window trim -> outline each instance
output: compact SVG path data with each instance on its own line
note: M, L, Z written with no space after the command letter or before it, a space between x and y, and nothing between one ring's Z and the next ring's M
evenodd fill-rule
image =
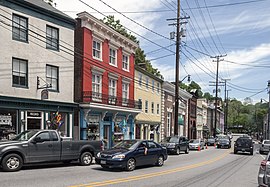
M125 53L123 53L122 56L122 70L129 72L130 71L130 67L128 66L130 66L130 62L129 55ZM127 63L127 69L125 69L123 65L124 61L124 56L128 57L127 58L127 62L124 63Z
M114 47L110 46L109 49L109 63L111 66L118 67L117 58L118 50ZM114 50L115 52L115 59L114 57L115 60L115 64L111 63L111 50Z
M60 35L59 28L57 28L47 24L46 27L46 45L46 49L48 49L56 51L60 51L59 42L60 41L59 38L60 38L59 35ZM52 47L51 43L50 46L47 46L50 44L47 43L48 41L48 36L47 29L49 28L57 30L58 37L57 40L57 48ZM54 39L56 38L52 38L52 37L49 39ZM51 42L53 42L52 40Z
M94 83L93 85L93 77L92 80L92 88L91 88L92 90L92 100L95 101L101 102L102 100L102 79L103 75L102 74L94 73L93 72L92 77L95 76L100 76L100 83L96 83L95 81L95 84L99 84L99 92L94 92L93 87ZM99 95L96 97L96 95L93 94L95 94ZM94 95L94 98L93 96Z
M130 85L131 84L124 82L122 82L122 105L127 106L129 99L129 95L130 87L129 89ZM127 85L127 98L124 98L123 95L124 91L123 90L123 85Z
M48 64L46 64L46 81L47 83L47 78L50 78L48 77L47 76L47 66L49 66L53 68L56 68L57 70L57 89L52 89L52 87L51 87L47 89L51 92L59 92L60 88L59 90L59 76L60 78L59 73L59 67L57 66L52 65Z
M14 40L22 42L29 43L28 40L28 18L20 15L16 14L13 13L12 16L12 40ZM21 18L26 20L26 29L25 27L26 35L26 40L20 39L20 35L19 33L19 38L15 38L14 36L14 32L13 29L15 28L14 24L14 20L13 20L16 15L17 18L18 16L20 20ZM21 32L21 29L23 28L18 27L20 28L15 27ZM19 26L21 26L20 24L19 22Z
M103 45L102 47L103 43L100 39L93 37L92 44L92 55L93 59L95 59L101 61L102 61L102 57ZM94 42L101 44L100 45L100 52L99 50L100 54L100 58L99 58L95 56L94 55L94 50L98 51L98 50L94 48Z
M28 72L28 60L24 59L16 58L17 57L12 57L12 87L21 88L27 88L27 89L29 88L28 83L29 79ZM25 61L26 63L26 85L24 86L25 85L15 84L13 82L13 71L14 73L13 66L13 60L16 60L14 59L21 61Z

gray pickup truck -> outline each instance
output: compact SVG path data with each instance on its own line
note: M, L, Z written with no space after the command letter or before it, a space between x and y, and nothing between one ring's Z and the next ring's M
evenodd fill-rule
M73 141L69 139L60 137L58 132L54 130L31 130L23 132L18 135L13 139L9 141L0 141L0 162L2 167L4 171L16 171L20 170L23 165L27 164L47 162L54 162L61 161L65 163L68 163L74 160L79 160L81 165L86 166L91 164L94 156L103 149L103 141L89 141L85 140L79 141Z

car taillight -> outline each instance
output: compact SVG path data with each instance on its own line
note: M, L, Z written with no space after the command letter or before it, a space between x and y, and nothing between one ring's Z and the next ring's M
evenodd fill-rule
M261 169L265 171L266 169L266 165L267 161L265 160L264 159L261 163L260 168L261 166Z

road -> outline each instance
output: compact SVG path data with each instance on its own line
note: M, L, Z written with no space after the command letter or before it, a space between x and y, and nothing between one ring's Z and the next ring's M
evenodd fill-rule
M170 155L168 159L163 167L142 167L138 168L132 172L128 172L119 170L104 170L98 165L93 165L86 167L79 166L76 162L68 165L60 164L48 164L36 166L26 166L21 171L13 173L7 173L0 170L0 187L29 187L33 186L38 187L67 187L104 186L127 187L165 187L217 187L257 187L257 176L261 160L266 156L255 152L253 156L246 154L233 154L233 149L216 149L213 147L208 147L208 149L200 151L192 151L188 154L174 155ZM258 145L255 145L257 150Z

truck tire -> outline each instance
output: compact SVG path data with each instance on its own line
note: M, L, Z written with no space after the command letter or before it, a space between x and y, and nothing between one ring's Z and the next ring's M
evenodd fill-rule
M21 157L17 154L10 154L6 155L3 159L1 165L2 163L2 167L4 171L10 172L14 172L20 170L23 165L23 161Z
M89 152L83 152L80 157L80 164L83 166L88 166L92 164L93 158L92 154Z
M180 149L181 148L177 147L176 152L177 156L178 155L180 154Z

